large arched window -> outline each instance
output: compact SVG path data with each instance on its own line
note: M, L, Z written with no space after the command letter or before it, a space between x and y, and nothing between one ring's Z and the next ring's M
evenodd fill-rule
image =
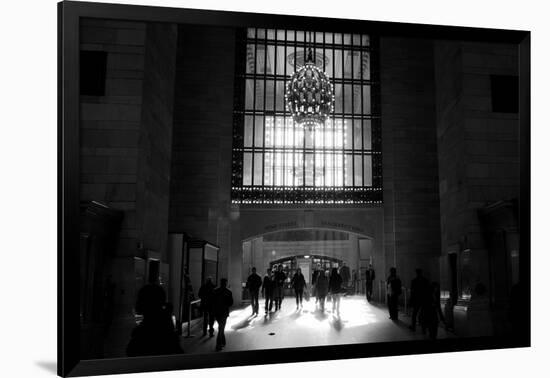
M382 203L382 190L378 82L375 41L368 35L250 28L239 37L237 52L233 155L232 202L241 204L258 203L266 204L301 203L341 204L346 203ZM305 129L295 123L285 108L284 95L287 80L304 61L308 47L312 48L315 61L330 76L335 92L334 111L322 127L312 130Z

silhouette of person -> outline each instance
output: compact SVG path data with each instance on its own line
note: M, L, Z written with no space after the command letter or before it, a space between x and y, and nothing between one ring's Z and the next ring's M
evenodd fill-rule
M286 280L286 275L283 270L283 266L284 265L280 264L274 276L275 284L275 294L274 292L275 300L275 309L276 311L281 309L281 306L284 295L284 284Z
M260 276L256 272L256 267L252 267L252 272L247 279L246 286L248 288L251 298L252 314L258 314L259 308L259 304L258 299L259 295L259 291L262 284L262 280Z
M226 323L229 316L229 309L233 304L232 292L227 287L228 280L225 278L220 279L220 286L214 290L213 294L212 307L215 318L218 324L218 333L216 341L216 351L219 351L226 345L225 330Z
M398 299L401 294L401 281L396 274L396 268L392 267L390 270L390 274L386 282L386 288L388 304L390 319L394 320L398 320Z
M445 322L444 316L441 309L440 300L440 285L436 282L432 282L429 286L428 294L421 311L422 311L422 317L423 328L428 328L428 334L430 339L435 340L437 336L439 325L440 320Z
M325 312L324 311L325 300L328 293L329 283L326 275L324 271L320 269L316 282L316 288L317 298L320 305L321 311Z
M372 297L373 285L375 278L375 272L372 266L372 264L369 264L369 268L366 271L366 295L367 301L371 301Z
M349 284L350 276L351 278L349 267L345 264L347 263L343 262L343 266L340 269L339 275L341 276L342 280L342 286L347 289Z
M207 327L209 332L210 337L213 337L214 331L213 325L214 323L214 316L212 310L212 297L215 286L213 282L211 277L207 277L205 283L201 286L199 290L198 295L201 300L200 308L201 308L203 315L203 336L206 336L207 332Z
M321 265L322 264L318 263L312 275L312 291L311 295L315 297L316 298L315 302L316 304L318 303L318 299L319 297L317 296L316 285L317 278L321 270Z
M422 269L416 268L416 276L411 282L411 289L410 304L413 309L412 315L411 324L409 328L414 331L416 330L417 319L418 315L421 310L423 305L426 300L429 300L431 288L430 283L423 275Z
M344 288L342 287L343 283L343 279L338 272L337 268L333 268L330 276L329 283L329 291L332 297L332 309L333 313L340 314L340 305L341 295Z
M294 289L296 298L296 308L302 307L303 294L305 286L306 286L305 278L302 273L300 268L298 268L291 281L291 285Z
M172 321L171 314L166 308L166 295L162 287L154 283L150 283L141 288L138 293L135 308L137 314L143 315L143 320L136 326L132 332L131 338L127 346L126 352L129 357L140 356L161 355L183 353L179 340Z
M274 277L273 278L274 272L269 268L268 268L262 282L262 294L265 299L265 314L267 315L269 310L270 312L273 306L274 286L275 286Z

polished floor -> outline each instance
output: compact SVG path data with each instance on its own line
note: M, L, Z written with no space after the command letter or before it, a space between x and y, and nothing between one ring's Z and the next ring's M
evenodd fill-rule
M251 306L233 310L227 322L226 331L227 344L223 351L234 351L328 345L395 341L420 340L428 338L418 330L414 332L409 329L410 318L401 314L398 322L390 321L386 307L368 303L363 296L342 297L339 315L332 311L332 302L326 302L324 313L319 310L313 299L308 302L304 301L302 308L297 309L294 298L285 298L281 310L264 315L263 300L260 298L260 315L252 316ZM192 330L193 337L182 337L182 345L186 353L207 353L215 351L215 337L202 336L202 328L198 326ZM440 327L438 338L453 337Z

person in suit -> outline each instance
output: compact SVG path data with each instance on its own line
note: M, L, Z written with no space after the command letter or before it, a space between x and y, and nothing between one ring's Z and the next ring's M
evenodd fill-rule
M263 279L261 291L263 296L265 299L265 315L267 316L268 312L272 310L273 305L274 293L274 288L275 284L274 279L274 273L272 269L268 268L265 275Z
M316 290L317 296L321 311L324 312L324 308L326 296L327 296L329 287L329 283L326 275L324 271L320 269L316 282Z
M316 290L316 284L317 278L321 270L321 265L322 264L318 263L315 270L313 272L312 277L312 281L311 283L312 287L312 291L311 295L315 297L316 298L315 302L317 305L318 301L318 298Z
M343 288L347 289L349 285L349 283L351 276L349 267L347 266L345 262L342 263L344 264L340 268L339 274L342 279L342 284Z
M411 282L411 286L410 304L413 309L411 321L410 329L414 331L416 330L417 318L420 311L425 302L429 300L431 288L430 287L430 283L423 275L422 269L416 268L416 276Z
M443 313L441 309L440 300L440 285L436 282L432 282L428 287L428 293L425 300L421 310L422 312L422 318L423 328L428 329L428 335L431 340L436 340L440 321L445 323L445 319Z
M286 275L283 270L283 265L279 264L278 268L274 275L275 285L275 290L274 294L275 300L275 309L276 311L281 309L282 302L284 295L284 284L286 280Z
M201 286L199 290L198 295L201 300L200 307L202 311L203 315L203 336L206 336L208 328L210 337L213 337L214 331L213 325L215 320L212 311L212 297L215 286L212 281L212 277L207 277L205 283Z
M366 271L366 295L367 301L371 301L372 297L373 285L375 278L375 272L372 266L372 264L369 264L369 268Z
M298 268L291 281L291 285L294 289L296 300L296 308L302 307L303 294L305 286L306 286L305 278L302 273L300 268Z
M395 321L398 320L398 299L401 294L401 288L402 286L400 278L397 276L395 266L390 269L390 274L386 281L386 290L388 303L388 307L390 318Z
M258 314L259 308L259 304L258 299L259 295L259 291L262 284L262 280L260 276L256 272L256 267L252 267L252 272L247 279L246 286L248 288L251 299L252 310L252 314Z
M233 304L232 292L227 287L228 280L225 278L220 279L220 286L214 290L213 294L212 307L215 318L218 324L218 333L216 341L216 351L219 351L226 345L225 330L226 323L229 316L229 309Z
M330 276L329 283L329 292L332 297L332 310L333 314L336 313L339 315L340 311L340 304L341 296L343 288L343 279L338 272L337 268L333 268Z

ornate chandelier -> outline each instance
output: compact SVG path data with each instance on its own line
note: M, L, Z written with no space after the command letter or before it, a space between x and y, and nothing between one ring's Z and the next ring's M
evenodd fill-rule
M285 99L287 109L291 114L296 123L311 130L324 124L325 120L333 110L334 98L332 85L328 76L321 68L317 67L313 60L311 47L305 64L294 73L287 84Z

